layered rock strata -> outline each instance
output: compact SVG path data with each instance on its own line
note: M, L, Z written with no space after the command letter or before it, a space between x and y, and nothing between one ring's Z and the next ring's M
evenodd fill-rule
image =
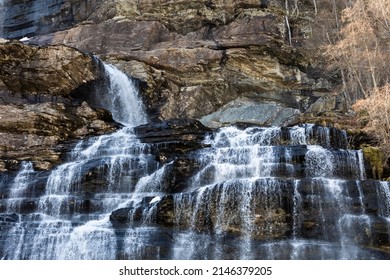
M88 20L69 29L34 37L30 42L41 44L64 44L94 53L104 60L112 62L132 76L145 82L144 94L150 114L156 119L189 118L201 119L204 124L217 127L223 125L238 122L246 122L261 125L275 125L290 124L303 112L316 114L337 108L339 99L332 97L332 102L321 98L329 94L330 84L313 70L311 59L289 43L292 37L297 43L305 33L305 19L303 18L287 26L284 1L267 1L267 5L259 1L248 0L234 1L187 1L101 1L96 9L92 9ZM273 116L271 112L278 111L278 116ZM236 116L226 119L225 114ZM306 5L309 14L312 6Z
M114 130L117 126L113 121L110 113L104 110L91 108L87 102L82 102L84 95L89 95L94 85L103 83L104 75L97 60L74 49L65 46L35 47L29 46L16 42L7 42L0 45L0 152L0 170L17 169L20 161L33 161L37 169L48 169L60 161L62 152L67 149L64 141L82 138L91 135L106 133Z

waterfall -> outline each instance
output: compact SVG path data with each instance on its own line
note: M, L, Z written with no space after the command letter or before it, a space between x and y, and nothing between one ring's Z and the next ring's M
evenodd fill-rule
M170 188L175 178L181 155L175 155L164 163L159 162L160 149L170 153L164 143L150 144L142 143L135 133L134 127L149 122L135 83L112 65L104 65L109 82L106 94L102 95L103 105L111 111L115 120L123 124L122 128L113 133L79 141L65 157L64 163L47 172L35 170L31 162L22 162L19 171L0 174L0 259L279 259L373 259L390 258L390 254L386 250L390 242L390 187L388 183L367 179L362 151L348 149L347 133L333 128L307 124L290 127L224 127L206 134L201 148L189 152L186 159L194 162L192 173L185 178L184 187L179 190Z
M108 105L108 110L112 112L113 117L116 121L120 122L127 126L132 127L140 125L146 123L147 119L144 106L141 100L135 87L134 81L128 78L125 73L122 72L113 66L108 64L104 65L107 75L108 73L110 82L108 95L109 99L107 103Z
M379 212L380 216L390 219L390 192L389 183L387 182L380 182L379 186L377 188L377 194L379 198L385 198L378 201L380 201Z
M387 239L386 241L390 243L390 186L388 182L380 182L377 186L377 195L379 204L378 207L379 216L384 220L385 225L387 225L387 229L386 227L383 233L387 235Z
M110 82L108 93L107 104L116 120L125 124L124 128L114 133L80 141L71 152L69 156L69 161L57 167L48 174L43 191L34 191L35 186L33 178L37 173L33 168L31 163L23 163L20 170L14 178L7 202L7 212L18 213L18 221L4 234L5 245L1 252L1 258L8 259L116 259L116 234L109 220L109 216L116 208L139 203L140 198L135 195L139 184L147 184L147 178L153 177L149 180L159 180L151 175L159 170L146 146L140 143L134 134L132 127L146 122L146 115L134 84L126 75L111 65L104 65ZM96 174L96 180L88 182L90 174ZM24 210L23 204L31 204L31 209ZM155 192L153 188L137 192ZM26 198L23 193L30 193Z
M336 138L331 129L310 125L291 127L285 131L278 127L240 129L233 127L225 127L206 139L205 143L210 147L199 152L200 170L190 181L190 192L175 195L175 208L176 223L181 233L177 236L174 257L181 259L213 258L268 259L363 259L374 257L359 245L368 241L372 233L372 221L365 211L363 202L365 199L360 181L365 178L361 151L346 150L346 135L343 131ZM378 200L390 201L384 194L378 194ZM338 149L328 149L336 143L340 144ZM222 244L227 241L234 245L226 246ZM389 188L387 184L384 188L388 193ZM379 209L388 209L386 204Z
M34 173L33 166L31 162L22 162L20 170L13 180L8 200L7 201L7 211L9 212L20 211L23 202L25 198L26 193L28 193L28 188L30 180Z

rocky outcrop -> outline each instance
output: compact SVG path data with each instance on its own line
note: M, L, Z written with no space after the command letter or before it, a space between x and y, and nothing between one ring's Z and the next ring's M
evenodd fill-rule
M37 169L48 169L60 161L62 152L67 150L67 145L61 145L67 140L77 139L113 131L117 126L113 121L110 113L101 109L93 109L85 102L81 102L93 87L93 83L101 83L104 78L98 62L93 57L82 53L74 49L65 46L37 47L27 46L17 42L7 42L0 45L0 152L0 170L17 169L20 161L33 161Z
M195 149L203 147L202 141L203 141L207 133L211 131L211 130L198 121L189 119L173 119L165 121L152 123L139 126L135 128L135 131L140 140L145 143L158 144L167 144L171 143L176 144L176 147L171 147L175 150L185 153L191 149L180 149L179 145L183 145L184 148L187 144Z
M151 152L156 156L156 160L162 164L167 164L166 168L166 172L170 174L168 182L165 182L163 189L165 192L172 193L181 191L186 188L188 179L199 169L199 163L194 152L206 146L203 141L207 135L212 131L197 120L186 119L174 119L161 122L142 125L134 129L141 142L151 144Z
M84 54L74 49L65 46L35 47L28 46L17 42L12 41L4 44L0 44L0 90L2 93L2 103L15 103L16 96L23 96L24 102L36 102L48 100L58 97L62 101L61 97L67 97L79 87L84 84L101 78L102 76L99 66L92 56ZM6 99L7 92L9 99Z
M329 93L330 83L314 73L310 58L291 45L288 37L292 30L287 30L284 1L256 1L252 0L230 1L172 1L168 3L163 1L119 1L103 2L91 13L90 20L66 30L34 37L31 42L41 44L66 44L87 51L93 52L103 59L112 62L130 75L146 82L143 93L150 113L155 119L165 120L175 118L193 118L205 120L201 118L215 113L219 114L228 108L230 113L239 117L228 119L212 115L212 125L219 126L237 121L254 123L259 125L280 124L288 124L296 121L297 116L308 110L314 114L320 111L334 110L339 105L326 99L323 103L321 98ZM297 25L292 24L294 40L305 33L301 20ZM278 120L262 116L264 111L268 114L276 108L281 113ZM249 107L257 112L247 116L241 112L246 111Z
M0 156L1 160L0 165L1 170L8 169L18 168L17 163L20 161L33 161L37 169L48 169L54 164L60 162L61 156L64 151L63 149L67 150L66 145L62 147L59 145L66 140L81 138L91 135L95 135L109 132L115 130L115 126L110 116L106 111L100 110L93 110L85 101L80 107L72 106L61 103L50 103L15 105L0 105Z
M261 103L245 98L239 98L225 105L216 112L201 118L201 122L210 127L216 127L227 124L236 123L245 123L260 124L266 126L282 126L288 124L300 114L300 110L287 107L287 108L280 105L275 102Z

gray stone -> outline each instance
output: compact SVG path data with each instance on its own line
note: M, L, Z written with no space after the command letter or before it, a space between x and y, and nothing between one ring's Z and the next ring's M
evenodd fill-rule
M310 106L307 112L314 113L320 113L332 111L336 108L336 96L325 96L320 98Z
M284 107L276 103L261 103L247 99L239 98L229 103L216 112L203 117L199 120L205 125L211 127L218 127L229 124L240 123L249 123L264 126L280 126L288 124L296 116L301 112L297 109Z

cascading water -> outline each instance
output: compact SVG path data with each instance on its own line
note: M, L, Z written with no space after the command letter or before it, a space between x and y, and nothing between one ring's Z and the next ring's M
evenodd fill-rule
M365 172L362 164L363 152L342 149L346 142L346 134L342 132L338 135L331 135L331 129L308 125L294 127L285 132L280 128L250 128L242 130L233 127L223 128L205 142L212 147L202 150L199 155L202 166L199 172L193 177L189 193L175 195L177 226L183 231L177 237L175 257L187 259L200 258L297 259L363 259L378 258L377 254L362 248L371 246L372 222L364 207L365 196L360 183L365 181ZM388 198L389 186L382 182L378 187L378 200L387 202L380 206L381 213L388 213ZM334 144L338 149L330 149Z
M115 208L137 203L140 199L136 196L139 182L143 179L144 185L147 177L157 170L157 165L148 153L148 147L140 143L134 135L132 127L145 123L147 119L133 83L126 75L110 65L105 65L106 71L110 80L108 107L111 111L115 120L124 124L124 128L112 134L92 138L78 143L69 156L68 162L61 165L51 171L47 178L43 188L34 184L34 178L38 175L33 169L31 163L24 163L12 183L6 202L6 213L19 213L13 216L17 222L13 225L7 224L2 229L2 239L6 241L0 251L2 259L116 259L116 236L108 217ZM92 174L97 175L93 181L89 182L89 178ZM146 192L154 192L153 187Z
M197 169L180 190L170 190L174 176L174 161L159 163L155 153L163 144L144 144L138 139L133 128L148 121L134 84L127 76L110 65L104 65L111 84L102 103L111 111L115 120L123 124L123 128L114 133L80 141L68 155L65 163L48 172L35 171L31 162L24 162L17 174L2 174L0 180L0 259L365 259L390 258L390 253L386 249L390 243L390 189L388 183L366 179L362 151L347 150L346 132L312 125L304 125L287 128L272 127L268 128L252 127L246 128L226 127L209 134L203 142L203 149L191 152Z
M133 81L126 76L123 72L119 71L114 66L105 64L105 69L109 76L110 80L108 99L105 103L108 106L107 109L112 112L114 119L119 122L129 127L133 127L147 122L147 118L143 104L141 100L137 94L137 90L135 86Z

